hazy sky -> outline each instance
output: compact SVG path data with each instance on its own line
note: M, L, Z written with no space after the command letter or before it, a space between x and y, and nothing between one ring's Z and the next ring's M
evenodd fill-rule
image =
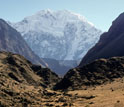
M124 0L0 0L0 18L2 18L9 21L16 22L22 20L25 16L29 16L37 12L38 11L45 9L58 10L62 10L64 9L69 10L73 12L79 13L84 16L98 28L104 31L107 31L110 26L112 22L118 15L124 11Z

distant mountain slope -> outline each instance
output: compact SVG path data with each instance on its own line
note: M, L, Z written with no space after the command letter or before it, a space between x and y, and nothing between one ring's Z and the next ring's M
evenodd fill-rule
M114 58L106 59L102 59L96 60L91 63L84 66L80 68L71 69L64 77L59 83L58 82L54 88L56 90L65 90L69 89L67 90L81 89L85 89L90 86L92 87L93 86L99 85L103 84L107 82L111 82L117 78L121 78L124 77L124 57L112 57Z
M34 54L34 53L29 47L25 41L22 37L20 33L18 32L4 21L5 20L0 19L0 51L7 51L15 53L22 55L28 59L29 60L36 64L43 64L41 65L46 66L46 64L41 60L40 59L37 55Z
M73 69L71 68L77 67L79 63L77 61L73 60L63 60L59 61L54 59L44 58L42 59L47 63L49 68L60 76L64 76L68 70Z
M123 13L114 21L113 21L112 25L109 30L109 31L101 35L101 37L98 43L91 49L90 49L86 55L81 62L80 65L81 66L85 65L87 63L91 62L96 59L103 58L107 58L115 56L124 56L124 13Z
M11 23L12 26L20 32L31 48L39 57L43 58L47 58L59 60L78 60L82 58L86 53L98 40L101 33L101 31L95 28L94 25L89 22L82 16L78 14L65 10L59 11L43 10L31 16L24 18L25 19L17 23Z

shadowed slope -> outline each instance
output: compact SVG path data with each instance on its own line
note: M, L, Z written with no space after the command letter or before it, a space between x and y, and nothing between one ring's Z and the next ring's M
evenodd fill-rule
M79 66L79 67L83 67L82 66L95 60L95 59L104 58L108 58L116 56L124 56L124 47L123 49L124 45L124 13L123 13L114 21L113 21L112 25L109 30L109 31L101 35L101 37L99 41L93 48L88 51L88 52L82 60Z
M36 55L34 53L29 47L25 41L22 37L20 33L18 32L4 21L5 20L0 19L0 51L4 51L16 53L22 55L32 62L32 63L36 64L40 64L44 66L46 66L46 64Z

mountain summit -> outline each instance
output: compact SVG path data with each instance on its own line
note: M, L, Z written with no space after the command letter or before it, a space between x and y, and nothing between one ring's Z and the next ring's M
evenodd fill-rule
M54 11L47 9L49 10L42 10L35 14L31 16L29 16L25 18L21 21L17 23L13 23L11 24L14 28L20 32L29 45L35 53L39 55L39 57L44 58L49 58L59 60L78 60L82 58L86 53L98 40L101 33L101 31L95 28L95 26L91 23L87 21L84 17L78 14L65 10L58 11Z

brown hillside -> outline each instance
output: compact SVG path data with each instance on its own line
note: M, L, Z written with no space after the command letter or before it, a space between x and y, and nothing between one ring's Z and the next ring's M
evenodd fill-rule
M33 65L30 61L26 60L23 56L15 54L4 52L0 52L0 73L2 78L4 78L4 77L9 79L12 80L16 81L20 83L28 84L33 85L39 85L39 86L41 85L45 87L49 87L49 85L54 84L59 80L58 76L47 68L42 68L42 67L37 65Z
M115 79L117 78L121 78L124 77L124 57L112 57L114 58L106 59L100 59L93 62L89 64L84 66L81 68L76 68L69 71L59 83L57 83L54 89L57 90L61 89L63 90L72 89L70 90L76 89L80 89L91 86L99 85L103 84L107 82L111 82Z

